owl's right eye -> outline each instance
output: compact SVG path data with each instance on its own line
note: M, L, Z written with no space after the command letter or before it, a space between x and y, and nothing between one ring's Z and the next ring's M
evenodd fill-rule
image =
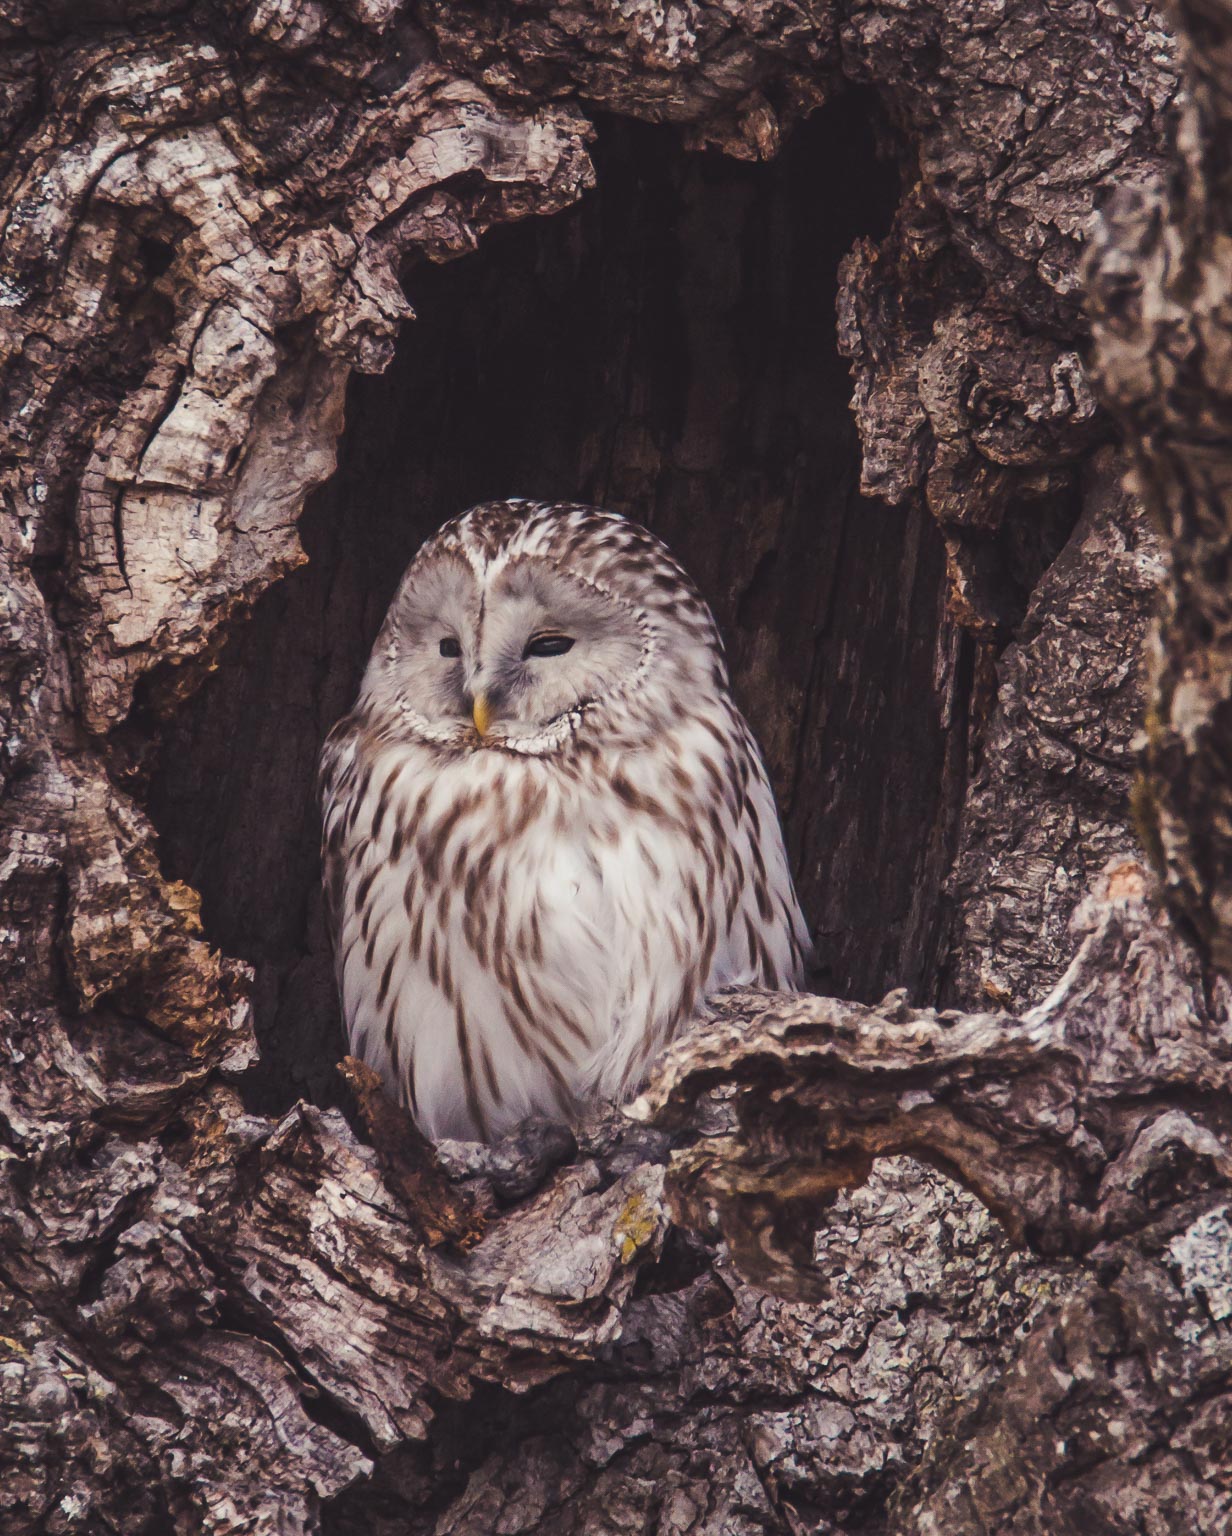
M449 658L458 658L461 654L460 642L455 637L443 637L439 643L439 652L442 657Z

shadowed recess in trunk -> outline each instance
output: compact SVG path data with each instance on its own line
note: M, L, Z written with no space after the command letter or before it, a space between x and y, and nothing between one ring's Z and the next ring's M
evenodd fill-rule
M922 1002L933 996L945 921L942 890L965 765L965 652L943 612L944 556L938 531L922 510L896 510L862 497L847 366L836 347L837 264L856 238L883 234L895 202L895 173L876 155L867 99L855 93L811 118L769 166L685 152L671 129L603 120L594 152L599 187L566 213L493 230L475 254L444 266L414 265L402 277L419 318L407 327L387 373L352 380L337 473L307 504L300 531L310 562L267 593L230 640L214 673L166 731L149 798L168 871L199 888L210 940L255 964L262 1061L251 1084L256 1105L274 1111L300 1095L336 1101L335 1063L344 1050L320 908L314 765L323 735L352 702L365 657L400 574L425 536L470 503L509 496L586 501L628 513L666 538L712 603L727 642L736 695L763 747L777 789L800 892L818 946L817 990L868 999L903 984Z

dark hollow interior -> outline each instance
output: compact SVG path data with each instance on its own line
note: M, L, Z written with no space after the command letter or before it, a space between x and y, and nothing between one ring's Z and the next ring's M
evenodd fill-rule
M777 789L801 894L817 940L820 991L871 999L900 984L924 1001L936 991L944 924L942 892L965 753L961 712L942 693L944 551L930 519L861 498L848 369L836 348L837 263L856 238L884 231L895 203L895 172L876 157L866 103L854 95L814 116L768 167L683 151L673 130L606 121L594 150L599 188L568 212L491 231L475 254L445 266L417 265L404 278L417 312L386 375L353 380L337 473L308 503L301 528L310 563L273 588L228 643L217 669L166 730L149 797L168 872L199 888L209 938L255 965L262 1064L252 1086L260 1106L274 1111L301 1093L328 1102L339 1094L333 1067L343 1049L318 893L315 758L327 730L352 701L365 658L397 580L421 541L450 515L480 500L510 496L589 501L631 514L667 539L712 603L726 638L736 694L764 749Z

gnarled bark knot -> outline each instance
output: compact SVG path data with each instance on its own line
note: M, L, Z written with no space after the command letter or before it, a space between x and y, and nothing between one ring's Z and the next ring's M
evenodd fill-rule
M837 1191L862 1183L877 1158L906 1154L953 1176L994 1212L1011 1239L1051 1256L1083 1256L1182 1207L1182 1190L1223 1189L1232 1166L1222 1126L1232 1102L1232 1023L1227 982L1208 983L1153 909L1145 869L1134 861L1111 862L1074 919L1081 947L1048 998L1020 1016L910 1008L899 993L872 1009L820 998L733 993L718 1000L717 1019L670 1048L631 1114L643 1122L687 1135L668 1163L667 1195L673 1215L705 1232L715 1216L745 1277L797 1299L820 1298L815 1249L825 1241L825 1210Z

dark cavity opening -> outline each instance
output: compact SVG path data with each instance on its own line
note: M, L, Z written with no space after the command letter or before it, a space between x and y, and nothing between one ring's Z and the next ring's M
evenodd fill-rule
M343 1049L318 892L315 758L328 728L351 704L368 650L399 576L422 540L451 515L484 498L578 499L629 513L666 538L712 603L728 644L735 690L769 761L820 960L818 990L870 1000L900 984L925 1001L935 989L954 808L965 750L949 691L941 541L929 518L861 498L848 369L836 346L837 263L857 237L883 233L895 205L895 173L876 157L867 100L854 94L812 118L768 167L683 151L674 131L616 120L603 123L595 151L599 189L571 211L491 231L475 255L445 266L416 265L404 280L417 312L386 375L353 380L337 474L307 505L301 532L311 562L266 594L223 652L219 666L166 732L150 800L169 872L199 888L211 941L255 964L262 1064L252 1088L259 1107L274 1111L301 1093L327 1103L340 1095L333 1068Z

